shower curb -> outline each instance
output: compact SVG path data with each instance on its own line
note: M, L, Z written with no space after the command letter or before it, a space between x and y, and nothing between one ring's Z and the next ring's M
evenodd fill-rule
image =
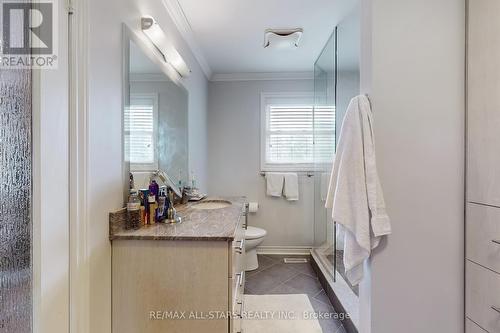
M311 265L316 273L321 284L326 294L333 306L333 307L337 313L343 313L347 314L346 310L342 305L340 301L331 287L322 271L319 267L314 256L311 256ZM349 316L345 316L345 318L341 321L344 327L348 333L359 333Z

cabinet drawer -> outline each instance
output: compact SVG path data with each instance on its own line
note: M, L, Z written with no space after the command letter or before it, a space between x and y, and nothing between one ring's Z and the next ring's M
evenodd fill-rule
M229 266L230 278L235 278L237 274L244 270L245 263L244 259L245 253L245 241L244 237L245 235L245 231L243 228L241 220L238 226L235 237L234 241L230 245L230 254L229 258L230 258Z
M233 312L237 302L241 300L243 298L244 288L245 275L245 271L241 271L240 273L237 273L235 278L232 278L228 281L230 281L230 303L228 304L232 304L232 311L233 309Z
M232 286L231 299L232 300L230 309L232 314L230 321L230 333L241 333L242 331L241 325L242 319L242 313L244 310L244 302L243 287L242 289L243 284L241 278L235 279L230 279L231 285ZM244 279L244 271L242 276Z
M500 292L500 275L467 260L466 269L466 311L467 317L471 319L485 329L490 333L500 333Z
M467 319L466 322L466 333L488 333L488 332L484 330L473 322L471 320Z
M231 323L230 328L231 326L230 332L235 333L242 333L242 316L244 309L244 302L242 297L235 305L233 309L233 315L231 319Z
M467 258L493 270L500 273L500 208L485 206L474 204L468 204L466 224L467 224L467 237L466 252Z

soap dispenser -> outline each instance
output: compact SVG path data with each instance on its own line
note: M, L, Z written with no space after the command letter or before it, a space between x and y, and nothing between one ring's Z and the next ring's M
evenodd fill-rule
M182 222L181 216L177 216L176 210L174 207L174 195L173 191L169 191L168 193L169 201L169 207L167 211L167 216L166 223L171 224L178 224Z

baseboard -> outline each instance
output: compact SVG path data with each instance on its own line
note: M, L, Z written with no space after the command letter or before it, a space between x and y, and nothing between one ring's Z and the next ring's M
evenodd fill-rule
M312 248L308 246L261 246L257 247L257 253L260 254L266 254L287 255L309 255L311 251Z

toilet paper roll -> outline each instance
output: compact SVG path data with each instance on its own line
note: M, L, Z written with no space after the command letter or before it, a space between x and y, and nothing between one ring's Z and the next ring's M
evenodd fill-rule
M250 202L249 205L249 212L252 213L256 213L258 210L258 206L259 208L258 202Z

